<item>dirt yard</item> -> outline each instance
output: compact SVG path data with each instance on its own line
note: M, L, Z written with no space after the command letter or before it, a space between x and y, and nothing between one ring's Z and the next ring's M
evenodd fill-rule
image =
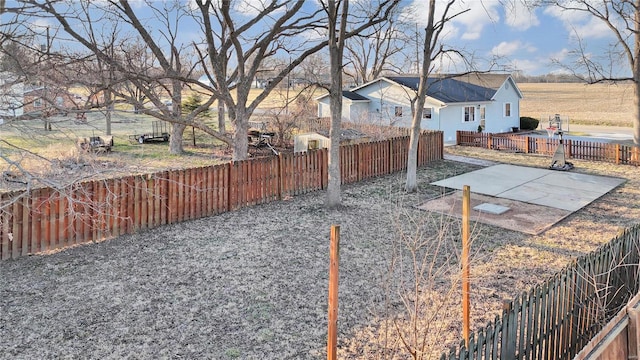
M44 358L154 359L159 358L258 359L321 359L326 357L329 233L331 224L341 224L339 337L340 359L409 359L392 324L411 325L406 305L418 299L420 314L428 314L430 330L424 358L437 358L446 347L460 342L458 265L459 221L420 210L414 206L441 194L441 190L427 183L480 168L480 166L444 160L419 171L420 192L409 195L402 193L403 175L397 174L343 187L343 209L330 211L323 208L324 193L316 193L132 235L43 256L34 256L0 263L0 358L13 359ZM503 299L510 299L559 270L570 261L614 237L621 228L635 224L640 218L640 172L637 168L575 161L576 171L627 178L628 182L537 237L478 223L474 228L472 250L472 328L483 326L500 312ZM450 147L445 152L522 165L547 167L550 158L495 152L481 149ZM418 253L436 270L421 273L422 285L417 297L409 292L413 281L411 255Z

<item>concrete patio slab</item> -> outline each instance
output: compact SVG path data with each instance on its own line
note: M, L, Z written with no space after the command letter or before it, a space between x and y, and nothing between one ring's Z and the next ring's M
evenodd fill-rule
M475 211L473 216L476 221L530 234L539 234L545 231L567 216L594 201L626 181L625 179L519 166L500 164L432 183L434 185L460 190L468 184L472 193L471 204ZM418 208L461 218L461 192L456 192L422 203ZM509 211L486 211L487 205L490 210L500 207L508 208Z
M435 182L430 184L460 190L467 184L473 193L486 195L571 211L576 211L602 196L626 181L625 179L619 178L550 170L546 169L500 164Z

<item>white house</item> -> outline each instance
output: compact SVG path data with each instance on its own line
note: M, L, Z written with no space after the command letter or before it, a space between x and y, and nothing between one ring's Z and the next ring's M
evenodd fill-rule
M477 131L480 125L484 131L495 133L511 131L519 126L519 105L523 96L512 77L507 74L472 73L464 75L448 76L442 75L429 77L426 102L422 114L421 129L439 130L444 131L444 141L455 141L456 130ZM418 76L386 76L347 91L343 91L343 104L342 117L349 122L367 122L404 127L411 127L411 99L416 96L419 80ZM330 117L329 98L327 94L318 98L318 117Z
M3 124L3 118L12 118L20 116L23 114L23 99L24 87L23 83L16 81L14 76L8 73L4 72L0 74L0 124Z

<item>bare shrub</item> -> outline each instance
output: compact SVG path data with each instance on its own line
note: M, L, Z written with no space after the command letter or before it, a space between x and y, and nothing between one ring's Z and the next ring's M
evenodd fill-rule
M459 221L447 215L430 212L413 213L406 207L398 206L393 221L395 227L391 253L388 261L387 272L381 275L382 296L373 300L370 310L372 318L371 324L359 330L343 349L342 357L352 359L361 358L386 360L411 358L417 360L436 359L442 354L443 344L450 344L459 341L462 328L460 313L461 306L460 271L461 234Z

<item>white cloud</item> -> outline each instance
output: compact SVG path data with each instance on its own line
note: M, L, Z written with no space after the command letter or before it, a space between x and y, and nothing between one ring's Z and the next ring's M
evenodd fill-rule
M31 22L30 25L31 30L38 33L45 32L47 28L53 28L55 27L52 21L48 19L42 18L37 18Z
M464 40L475 40L479 39L485 27L500 20L500 16L498 10L501 5L500 0L487 0L481 1L456 2L450 9L448 15L460 14L448 22L443 33L443 40L457 36ZM416 22L420 26L425 26L428 18L428 2L423 0L413 0L410 6L406 7L402 16L407 20ZM445 0L437 0L435 17L436 21L441 18L447 1Z
M557 52L549 54L549 58L555 61L562 62L569 56L570 52L568 49L564 48L563 49Z
M502 57L509 56L515 53L520 47L520 41L513 41L511 42L502 42L496 46L492 48L491 53L492 55Z
M536 74L545 69L546 64L542 62L537 60L520 59L516 59L511 62L510 67L515 71L521 71L526 74Z
M583 11L571 10L564 10L558 7L549 7L544 10L545 14L559 19L572 37L578 36L583 39L590 38L604 38L612 36L611 31L604 22L589 14Z
M516 40L510 42L504 41L493 47L491 51L491 55L499 57L506 57L511 56L516 53L520 51L525 51L529 53L533 53L538 50L533 45Z
M473 1L466 3L469 10L463 14L455 18L453 21L455 25L460 26L464 28L461 37L464 40L474 40L479 39L485 27L500 21L500 16L498 10L501 5L499 1L489 0L487 1ZM465 5L461 2L461 6ZM458 11L462 10L461 7Z
M505 4L505 23L512 28L519 31L523 31L540 24L539 20L535 13L535 9L530 9L526 4L521 1L516 0Z
M248 16L256 16L264 10L271 4L271 0L241 0L235 3L234 9L238 12Z

